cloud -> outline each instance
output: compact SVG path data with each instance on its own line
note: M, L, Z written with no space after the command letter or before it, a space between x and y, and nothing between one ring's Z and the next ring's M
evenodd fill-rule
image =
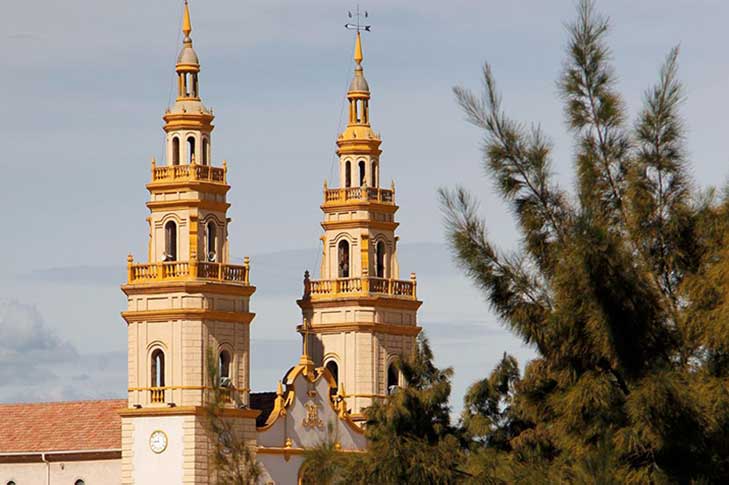
M39 312L34 306L7 299L0 299L0 402L16 402L91 399L123 396L126 383L126 352L116 352L100 354L82 354L69 342L58 335L48 326Z

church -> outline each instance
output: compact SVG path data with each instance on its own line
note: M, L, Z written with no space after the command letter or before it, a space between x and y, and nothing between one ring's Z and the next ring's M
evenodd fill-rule
M370 124L370 89L364 74L362 40L357 28L354 51L355 70L347 93L348 123L336 141L340 180L323 187L321 257L318 279L305 272L301 299L296 301L303 315L297 329L303 338L301 356L277 383L271 382L272 392L250 392L251 346L256 291L255 264L246 257L241 265L231 263L228 230L228 170L236 170L235 162L213 160L213 111L203 104L200 61L193 45L189 6L185 3L182 29L184 40L176 62L177 98L163 115L166 149L163 161L152 160L148 183L148 249L145 257L127 257L127 282L121 286L129 305L122 315L128 330L128 386L126 399L0 405L0 425L5 433L0 445L0 485L214 484L216 470L211 458L219 442L247 443L262 471L261 484L298 484L305 450L331 438L342 453L355 453L366 447L363 410L376 401L383 400L402 383L394 362L413 354L419 332L416 273L401 278L398 260L395 186L381 187L381 140ZM208 424L213 395L216 419L224 421L226 432L215 436Z

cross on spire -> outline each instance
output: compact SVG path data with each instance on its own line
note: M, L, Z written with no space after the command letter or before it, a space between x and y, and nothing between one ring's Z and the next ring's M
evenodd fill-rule
M368 32L371 31L371 25L362 23L362 19L368 19L368 13L366 10L361 12L358 4L354 14L352 11L348 11L348 17L351 19L355 19L355 23L346 23L345 26L348 30L354 30L358 33L363 30Z

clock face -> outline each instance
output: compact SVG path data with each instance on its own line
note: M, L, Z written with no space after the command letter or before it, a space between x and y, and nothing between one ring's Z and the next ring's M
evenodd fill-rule
M164 452L167 446L167 436L162 430L157 430L152 433L149 440L150 446L153 452L158 454Z

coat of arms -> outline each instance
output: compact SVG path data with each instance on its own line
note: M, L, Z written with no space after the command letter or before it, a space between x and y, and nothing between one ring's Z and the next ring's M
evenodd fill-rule
M313 428L322 428L323 424L322 420L319 418L318 411L319 406L313 401L310 401L305 404L306 412L307 410L306 416L303 421L303 426L308 429Z

